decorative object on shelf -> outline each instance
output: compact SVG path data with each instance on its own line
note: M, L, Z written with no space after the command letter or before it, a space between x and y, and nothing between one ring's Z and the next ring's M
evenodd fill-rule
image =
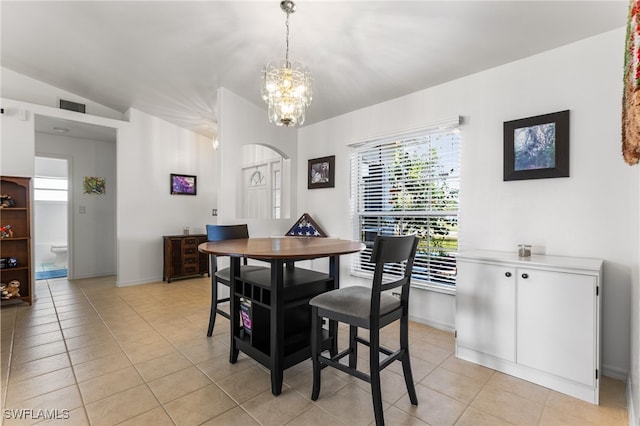
M327 237L327 235L313 219L308 213L304 213L296 222L293 226L284 236L302 236L323 237Z
M11 226L12 225L8 224L7 225L0 227L0 238L13 238L14 234L13 229L12 231Z
M631 166L637 164L640 159L640 79L640 0L631 0L630 3L627 25L627 35L625 48L623 81L622 124L622 150L624 161Z
M0 292L2 300L7 300L16 297L20 297L20 282L17 280L13 280L6 284L2 283L0 286Z
M312 79L310 71L297 62L291 63L289 59L289 15L295 12L295 2L288 0L282 0L279 7L286 13L286 43L285 60L275 64L270 62L265 65L262 72L261 96L268 106L268 115L269 121L279 126L290 126L301 125L305 122L306 109L312 101Z
M84 177L83 184L83 193L85 194L104 195L106 190L105 185L105 179L97 177Z
M521 257L530 257L531 255L531 245L518 245L518 256Z
M0 195L0 208L8 208L15 207L16 205L15 201L10 195L4 194L5 195Z
M335 185L335 156L328 156L325 157L308 160L308 189L325 188L333 188Z
M197 195L197 176L193 175L177 174L170 174L170 190L172 195Z
M5 258L0 258L0 269L11 268L15 268L18 266L18 262L16 257L9 257Z
M243 329L246 334L251 335L252 331L252 322L251 305L251 301L245 298L240 298L240 316L241 322Z
M563 177L569 177L569 110L504 122L504 181L531 179Z

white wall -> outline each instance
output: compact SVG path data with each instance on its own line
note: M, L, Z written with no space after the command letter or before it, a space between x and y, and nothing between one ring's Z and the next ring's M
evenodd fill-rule
M59 99L63 99L84 104L86 105L86 114L119 120L123 120L123 114L120 112L92 101L23 75L4 67L0 67L0 78L3 98L14 99L19 100L33 104L58 108L59 103Z
M161 280L163 264L162 236L182 234L184 226L188 226L192 234L205 233L205 225L213 222L212 209L216 207L216 196L215 157L212 140L135 109L130 109L128 116L130 124L118 132L117 151L117 180L118 278L117 285L121 286ZM197 175L197 196L170 195L170 173Z
M622 163L620 147L622 49L625 33L623 28L567 46L303 128L299 132L298 181L306 180L306 159L336 154L336 188L310 191L300 186L298 206L321 218L329 235L351 237L348 163L349 153L348 144L418 127L459 115L464 116L465 124L461 127L462 153L460 249L488 249L514 251L518 243L532 244L548 254L601 258L605 260L603 295L603 370L610 375L625 378L629 367L630 301L631 275L638 259L638 172ZM502 181L503 121L571 109L571 177L563 178L508 182ZM426 322L454 328L454 297L416 289L412 294L411 316Z
M291 226L294 219L282 219L278 220L264 219L238 219L241 197L239 192L240 168L244 161L242 157L243 146L250 144L256 144L268 146L279 153L285 158L296 159L298 155L297 148L297 129L293 128L278 127L268 122L267 114L264 110L254 105L224 88L219 88L218 93L218 132L219 148L217 152L216 170L219 186L217 223L226 224L243 222L248 223L250 235L255 236L262 236L283 235ZM292 206L296 206L296 196L298 192L299 182L292 178L290 200ZM295 159L291 164L291 176L297 176ZM294 208L291 217L297 217Z
M35 163L35 115L39 115L74 121L119 129L129 124L123 121L64 110L23 101L18 97L14 99L0 97L5 113L0 116L0 174L29 177L34 177ZM26 78L21 84L28 86L31 80ZM25 91L30 91L29 87L25 87Z
M35 130L35 116L39 115L53 117L65 120L80 121L84 123L94 124L118 129L128 124L122 121L63 110L49 106L34 104L15 99L0 98L5 113L0 116L1 123L0 130L0 173L4 175L10 175L34 178L35 168L36 137ZM29 92L31 81L26 78L20 82L25 92ZM35 227L34 217L32 215L32 231L35 235L39 230ZM32 250L32 264L35 268L35 250ZM15 97L20 98L17 89L13 87L16 91ZM37 290L34 286L34 295L37 299ZM56 88L50 88L51 92ZM3 85L5 81L3 77ZM35 271L31 272L35 275Z
M214 167L216 161L211 139L199 135L133 109L127 115L128 122L93 116L30 103L19 100L0 98L6 113L1 116L0 165L1 174L34 177L35 139L34 115L39 115L79 121L118 129L116 148L117 171L116 176L116 251L117 285L127 285L161 280L163 259L162 252L162 235L182 233L183 226L190 226L192 233L205 232L205 223L214 223L215 219L211 215L211 209L216 207L216 185ZM169 192L169 173L193 174L198 176L198 196L172 196ZM29 79L24 79L25 93L29 92ZM93 165L101 160L99 156L91 159ZM57 89L49 87L49 91L53 93Z
M0 141L0 173L3 175L9 175L25 177L33 177L35 165L34 161L35 151L35 135L33 114L29 108L30 104L22 102L17 102L1 98L3 107L5 111L0 117L1 121L0 131L2 137Z
M633 268L632 279L632 286L630 302L631 304L630 327L630 344L631 348L630 353L630 372L627 383L627 404L629 416L629 425L640 425L640 267L640 258L636 257L636 261ZM636 248L640 247L640 236L637 232L634 236L636 240ZM640 192L635 195L640 199ZM637 220L640 222L640 215Z
M69 190L71 209L71 238L69 264L70 278L76 279L99 276L112 275L116 273L116 193L117 189L116 174L116 141L109 142L42 133L36 133L35 142L37 156L66 157L70 162ZM87 177L100 177L105 179L105 195L83 194L83 179ZM40 226L35 228L38 235L45 231ZM45 222L36 223L44 226ZM66 241L66 236L61 241ZM38 241L44 241L38 237Z

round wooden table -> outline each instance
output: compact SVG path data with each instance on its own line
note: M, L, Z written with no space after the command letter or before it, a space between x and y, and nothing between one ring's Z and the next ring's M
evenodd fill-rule
M246 257L267 260L276 259L301 260L342 255L362 251L365 246L362 242L332 238L318 237L302 237L289 236L285 237L237 239L215 242L207 242L199 245L199 250L205 253L217 255Z
M230 362L235 364L240 350L271 370L272 394L277 395L281 394L284 370L310 357L310 312L308 301L317 294L339 288L339 259L341 255L359 252L365 248L363 242L321 237L286 237L239 239L201 243L198 250L214 256L231 256L230 323L231 330L230 353ZM251 301L253 312L251 334L241 333L240 318L240 298ZM296 267L294 261L329 257L329 272L325 273ZM241 274L239 260L244 257L270 262L271 268ZM337 350L337 323L332 322L327 337L323 344L326 349Z

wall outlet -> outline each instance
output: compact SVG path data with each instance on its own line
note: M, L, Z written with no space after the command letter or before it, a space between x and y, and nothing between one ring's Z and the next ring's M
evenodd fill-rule
M212 216L217 216L218 214L218 213L217 209L212 209Z
M86 206L82 205L80 206L79 207L79 214L85 214L86 212Z

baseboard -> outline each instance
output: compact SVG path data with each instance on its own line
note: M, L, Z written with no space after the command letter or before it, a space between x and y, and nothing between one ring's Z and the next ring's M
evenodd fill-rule
M71 278L71 276L66 277L70 280L75 280L93 278L98 278L110 276L114 276L117 275L113 272L103 272L105 273L87 274L80 274L82 275L74 274Z
M593 385L577 382L567 378L510 361L490 355L456 344L455 354L457 358L484 366L491 369L525 380L587 402L594 405L599 405L599 388L600 380L596 379Z
M628 370L624 370L617 367L614 367L610 365L601 365L602 375L625 382L627 381L629 372Z
M640 414L640 407L637 406L636 403L640 403L640 395L633 395L633 389L631 375L629 375L626 381L626 393L627 409L629 422L629 426L640 426L640 417L638 417Z
M415 317L409 314L409 320L421 324L426 325L433 328L452 333L456 332L455 331L455 325L450 324L437 321L428 319Z
M163 282L162 278L155 277L151 278L138 280L126 281L120 281L116 279L115 286L118 287L125 287L138 285L145 284Z

